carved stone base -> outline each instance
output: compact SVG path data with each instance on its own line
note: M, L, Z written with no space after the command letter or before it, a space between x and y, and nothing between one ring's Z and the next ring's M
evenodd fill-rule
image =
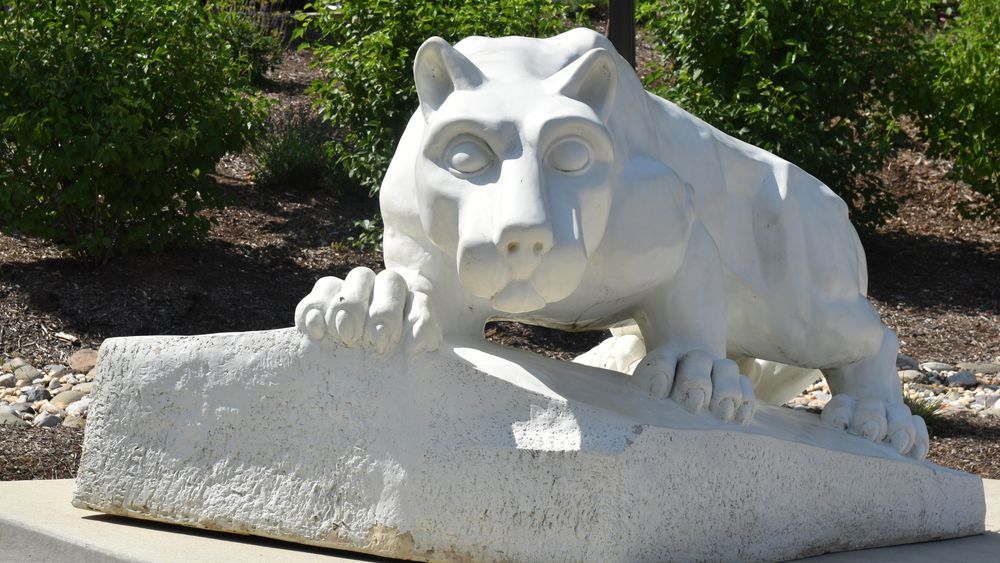
M978 534L984 530L985 502L980 478L898 456L887 448L819 425L814 415L761 405L750 427L721 423L708 414L691 415L673 403L644 396L621 375L476 342L470 347L444 345L439 353L385 355L309 342L293 329L185 337L138 337L107 340L102 348L96 390L74 497L75 506L116 514L415 560L468 561L556 561L779 560L820 553Z

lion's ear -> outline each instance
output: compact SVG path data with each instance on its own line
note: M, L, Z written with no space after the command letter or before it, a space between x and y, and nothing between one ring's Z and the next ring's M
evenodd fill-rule
M478 88L485 80L483 74L471 61L440 37L432 37L423 43L416 54L414 64L414 77L421 108L426 119L443 104L446 98L455 90L464 90Z
M602 48L596 48L589 51L544 81L555 92L582 102L590 106L603 122L610 116L617 90L618 74L616 63L610 52Z

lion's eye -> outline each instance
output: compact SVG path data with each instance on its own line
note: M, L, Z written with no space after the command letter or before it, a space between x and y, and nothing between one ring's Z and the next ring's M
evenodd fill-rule
M494 160L492 151L481 141L466 138L452 145L446 153L446 163L449 169L455 174L462 176L474 175L486 169Z
M590 149L580 138L570 138L558 142L549 150L546 156L546 163L551 167L561 172L568 173L574 173L581 172L586 169L590 162Z

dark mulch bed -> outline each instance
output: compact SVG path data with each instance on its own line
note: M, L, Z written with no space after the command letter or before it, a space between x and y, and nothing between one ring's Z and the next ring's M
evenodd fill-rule
M231 205L212 214L217 222L204 246L149 255L137 254L114 259L99 267L70 256L51 244L9 233L0 235L0 359L20 356L37 365L64 360L79 346L97 347L107 337L152 334L184 334L271 329L290 326L295 305L321 275L345 275L353 266L381 267L381 255L354 251L340 243L353 233L352 222L376 214L376 202L339 199L330 193L255 188L244 160L235 155L220 162L218 180ZM961 219L954 210L955 202L974 197L968 189L942 179L948 163L925 159L919 147L913 147L883 171L892 191L908 197L898 217L878 232L864 237L870 266L870 294L888 324L899 332L904 352L921 360L995 360L1000 348L1000 221L972 223ZM73 476L82 432L70 429L41 429L0 426L0 480ZM931 458L938 463L998 478L998 421L969 417L949 426L932 444ZM568 360L597 343L603 334L575 335L509 323L491 323L486 332L492 340ZM307 54L292 54L272 76L266 90L282 105L304 104L303 85L316 74L307 67ZM75 345L55 337L56 332L71 333L80 339Z
M0 481L47 479L62 479L74 477L80 460L83 430L69 427L43 428L4 425L0 427L0 442L2 449L0 456Z
M988 479L1000 479L1000 419L993 417L980 417L965 414L956 416L951 416L934 427L931 446L928 456L929 460L940 465L976 474Z
M891 192L904 199L899 214L875 234L863 237L868 259L871 296L886 323L898 332L903 352L925 361L936 360L955 362L964 360L996 361L1000 354L1000 220L973 221L962 219L955 207L960 201L981 201L981 196L964 186L945 179L951 163L927 158L918 144L901 153L882 173Z

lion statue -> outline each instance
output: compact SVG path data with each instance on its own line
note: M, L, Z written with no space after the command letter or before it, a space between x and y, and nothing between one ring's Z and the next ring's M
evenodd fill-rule
M343 279L323 277L296 308L295 326L311 339L330 338L346 346L365 346L384 354L404 345L409 352L434 349L450 335L482 334L488 320L503 319L573 331L610 329L613 336L576 361L632 373L631 381L657 398L675 401L694 414L704 409L725 421L748 424L758 399L780 405L822 374L834 395L821 414L821 420L921 460L928 451L925 423L905 406L895 368L898 342L866 297L867 273L864 252L843 201L817 179L775 155L726 135L670 102L649 93L606 38L590 30L576 29L548 39L469 37L452 46L438 37L427 40L415 55L414 74L420 106L410 120L382 184L380 202L384 225L385 271L356 268Z

